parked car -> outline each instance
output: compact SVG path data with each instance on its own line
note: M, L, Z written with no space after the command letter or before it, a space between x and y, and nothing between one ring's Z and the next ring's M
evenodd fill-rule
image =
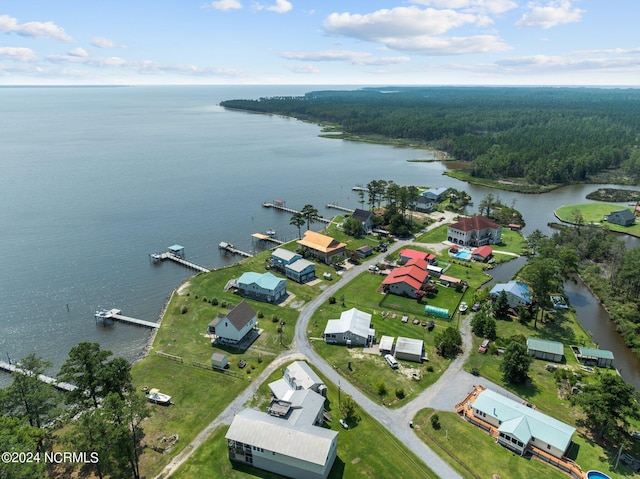
M471 309L474 312L476 312L480 310L481 308L481 304L479 303L474 303Z
M491 340L485 339L480 346L478 350L478 352L483 353L483 354L487 352L488 346Z
M387 362L392 369L397 369L398 367L398 363L394 356L390 354L386 354L385 357L386 362Z
M345 420L344 419L340 419L339 422L341 426L345 429L349 429L349 427Z

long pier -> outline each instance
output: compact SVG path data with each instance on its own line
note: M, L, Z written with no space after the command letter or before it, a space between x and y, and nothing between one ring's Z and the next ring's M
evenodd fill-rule
M302 212L282 205L269 202L264 202L261 206L268 208L272 208L294 214ZM327 224L330 224L332 220L320 216L316 216L315 219L317 221L323 222Z
M77 389L77 386L69 383L59 381L54 378L41 374L37 376L39 380L52 386L60 390L68 392ZM2 361L0 361L0 370L13 374L14 373L24 374L26 375L30 373L22 369L19 366Z
M112 324L113 320L116 320L125 323L137 326L155 329L159 328L159 324L154 322L143 320L122 315L120 309L113 309L109 310L104 310L97 312L95 316L96 322L106 325Z
M235 248L233 244L226 242L220 242L219 245L219 249L223 251L228 252L232 254L235 254L249 258L254 256L253 255L253 254Z
M197 271L207 273L211 271L206 268L195 263L189 261L172 252L173 251L168 251L164 253L154 253L150 255L153 261L156 262L167 260L173 261L186 267Z
M282 245L286 242L275 238L274 237L267 234L259 233L254 233L253 235L252 233L252 238L256 239L256 240L265 242L269 242L273 243L277 245Z
M350 213L352 213L356 210L349 208L344 207L334 204L327 204L326 207L343 211Z

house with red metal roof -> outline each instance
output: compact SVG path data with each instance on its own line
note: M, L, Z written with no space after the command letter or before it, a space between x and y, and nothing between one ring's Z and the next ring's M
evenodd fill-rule
M452 243L460 245L477 247L492 244L500 243L501 237L502 227L485 217L481 216L459 218L457 222L450 225L447 232L447 239Z
M489 260L493 253L493 249L486 245L474 249L471 253L472 259L477 260L475 261L485 262Z
M427 278L427 271L415 265L405 265L392 270L390 274L383 280L382 285L384 292L387 292L403 296L407 296L413 298L417 297L416 293L423 285Z

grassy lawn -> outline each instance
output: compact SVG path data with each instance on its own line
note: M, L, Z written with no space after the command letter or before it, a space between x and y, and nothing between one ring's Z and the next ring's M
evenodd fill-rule
M585 203L583 204L565 205L555 211L555 215L562 221L569 223L574 223L574 211L579 211L585 223L589 223L600 224L613 231L625 233L634 236L640 236L640 223L636 222L634 225L627 227L621 226L604 221L604 217L613 211L623 209L620 206L606 203Z
M400 477L407 479L436 478L435 474L383 427L362 410L358 410L359 421L353 423L349 430L342 429L338 422L340 418L337 387L327 382L326 378L320 376L328 387L327 402L325 406L333 418L326 426L339 432L337 458L328 478L333 479L378 478L382 479ZM229 427L221 427L182 465L172 477L179 479L198 479L204 477L212 479L239 479L259 477L269 479L282 477L281 476L242 465L232 465L228 458L224 436ZM269 394L268 383L279 379L283 373L278 369L259 389L254 400L255 406L264 407L268 402Z

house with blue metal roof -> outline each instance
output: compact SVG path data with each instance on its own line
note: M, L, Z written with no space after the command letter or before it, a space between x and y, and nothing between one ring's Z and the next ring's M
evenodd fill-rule
M522 282L514 280L512 280L506 283L500 283L495 285L490 292L490 296L495 299L503 291L505 292L510 307L524 306L530 304L531 304L531 292L526 284Z
M448 188L443 187L439 188L432 188L427 190L420 194L422 196L433 202L438 202L442 201L442 198L444 194Z
M497 442L521 455L529 448L534 447L560 459L567 454L572 444L572 437L575 432L575 428L544 414L525 404L514 401L492 390L486 389L478 393L471 406L474 417L497 428L498 434Z
M286 287L286 280L278 277L269 272L261 274L254 272L245 272L237 281L237 285L239 294L245 297L265 302L276 303L285 298L287 294Z

